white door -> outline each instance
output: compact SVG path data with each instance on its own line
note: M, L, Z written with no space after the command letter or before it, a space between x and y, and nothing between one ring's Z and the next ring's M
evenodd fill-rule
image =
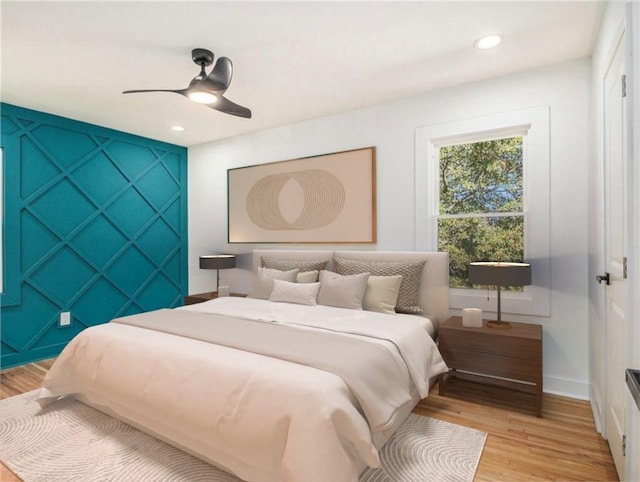
M606 346L606 434L620 479L624 479L625 463L623 449L623 439L626 423L625 409L626 401L625 369L627 365L627 310L626 255L627 251L626 234L627 197L626 180L626 170L628 157L626 131L626 99L623 94L623 77L625 73L625 40L623 36L620 40L605 79L604 105L605 219L605 262L610 284L606 285L605 320L607 341Z

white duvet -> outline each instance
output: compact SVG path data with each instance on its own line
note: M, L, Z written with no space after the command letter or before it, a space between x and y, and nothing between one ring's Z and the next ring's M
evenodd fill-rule
M190 334L182 336L125 324L132 318L154 316L149 313L86 329L69 343L47 375L38 398L43 406L62 396L70 394L249 481L294 481L299 482L356 481L363 464L378 467L379 460L363 405L340 376L318 368L192 338ZM376 344L384 345L405 363L406 390L416 389L425 397L429 379L447 369L434 344L421 323L374 313L318 306L310 307L250 299L222 298L175 310L160 310L165 323L168 315L175 315L177 325L181 318L206 323L205 313L223 324L221 315L233 315L240 318L304 326L301 330L347 331L346 337L365 338ZM364 400L375 409L388 406L389 400ZM384 341L384 330L392 341Z

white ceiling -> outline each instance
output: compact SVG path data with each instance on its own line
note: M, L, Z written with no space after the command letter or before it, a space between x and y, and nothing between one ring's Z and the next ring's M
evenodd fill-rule
M602 2L177 2L30 2L1 0L1 101L185 146L189 146L385 102L456 85L590 56L604 9ZM121 95L127 89L184 88L198 72L189 52L197 46L232 59L235 73L226 97L253 110L252 120L223 114L171 93ZM495 32L503 36L503 43L493 50L481 51L471 47L478 37ZM168 129L178 123L187 129L179 134Z

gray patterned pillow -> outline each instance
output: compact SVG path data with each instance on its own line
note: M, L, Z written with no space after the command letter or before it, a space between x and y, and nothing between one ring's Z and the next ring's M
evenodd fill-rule
M423 310L419 305L419 290L422 273L426 261L405 262L405 261L392 262L380 261L368 261L344 259L333 257L334 272L344 275L350 275L360 273L370 273L371 276L388 276L401 275L402 279L395 311L399 313L418 314L422 314Z
M311 260L289 259L266 256L262 256L261 259L262 263L262 267L284 271L288 271L293 269L297 269L301 272L316 271L320 271L326 268L328 260Z

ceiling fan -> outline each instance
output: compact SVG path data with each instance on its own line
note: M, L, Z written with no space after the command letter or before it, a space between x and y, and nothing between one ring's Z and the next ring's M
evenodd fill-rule
M195 102L204 104L211 108L228 114L251 119L251 111L247 108L239 105L229 100L223 95L228 88L232 77L232 61L226 57L219 57L210 73L206 73L205 68L213 64L214 56L211 51L201 48L192 49L192 59L201 69L199 74L191 80L187 88L174 90L166 89L138 90L127 90L122 94L153 92L168 92L180 94Z

